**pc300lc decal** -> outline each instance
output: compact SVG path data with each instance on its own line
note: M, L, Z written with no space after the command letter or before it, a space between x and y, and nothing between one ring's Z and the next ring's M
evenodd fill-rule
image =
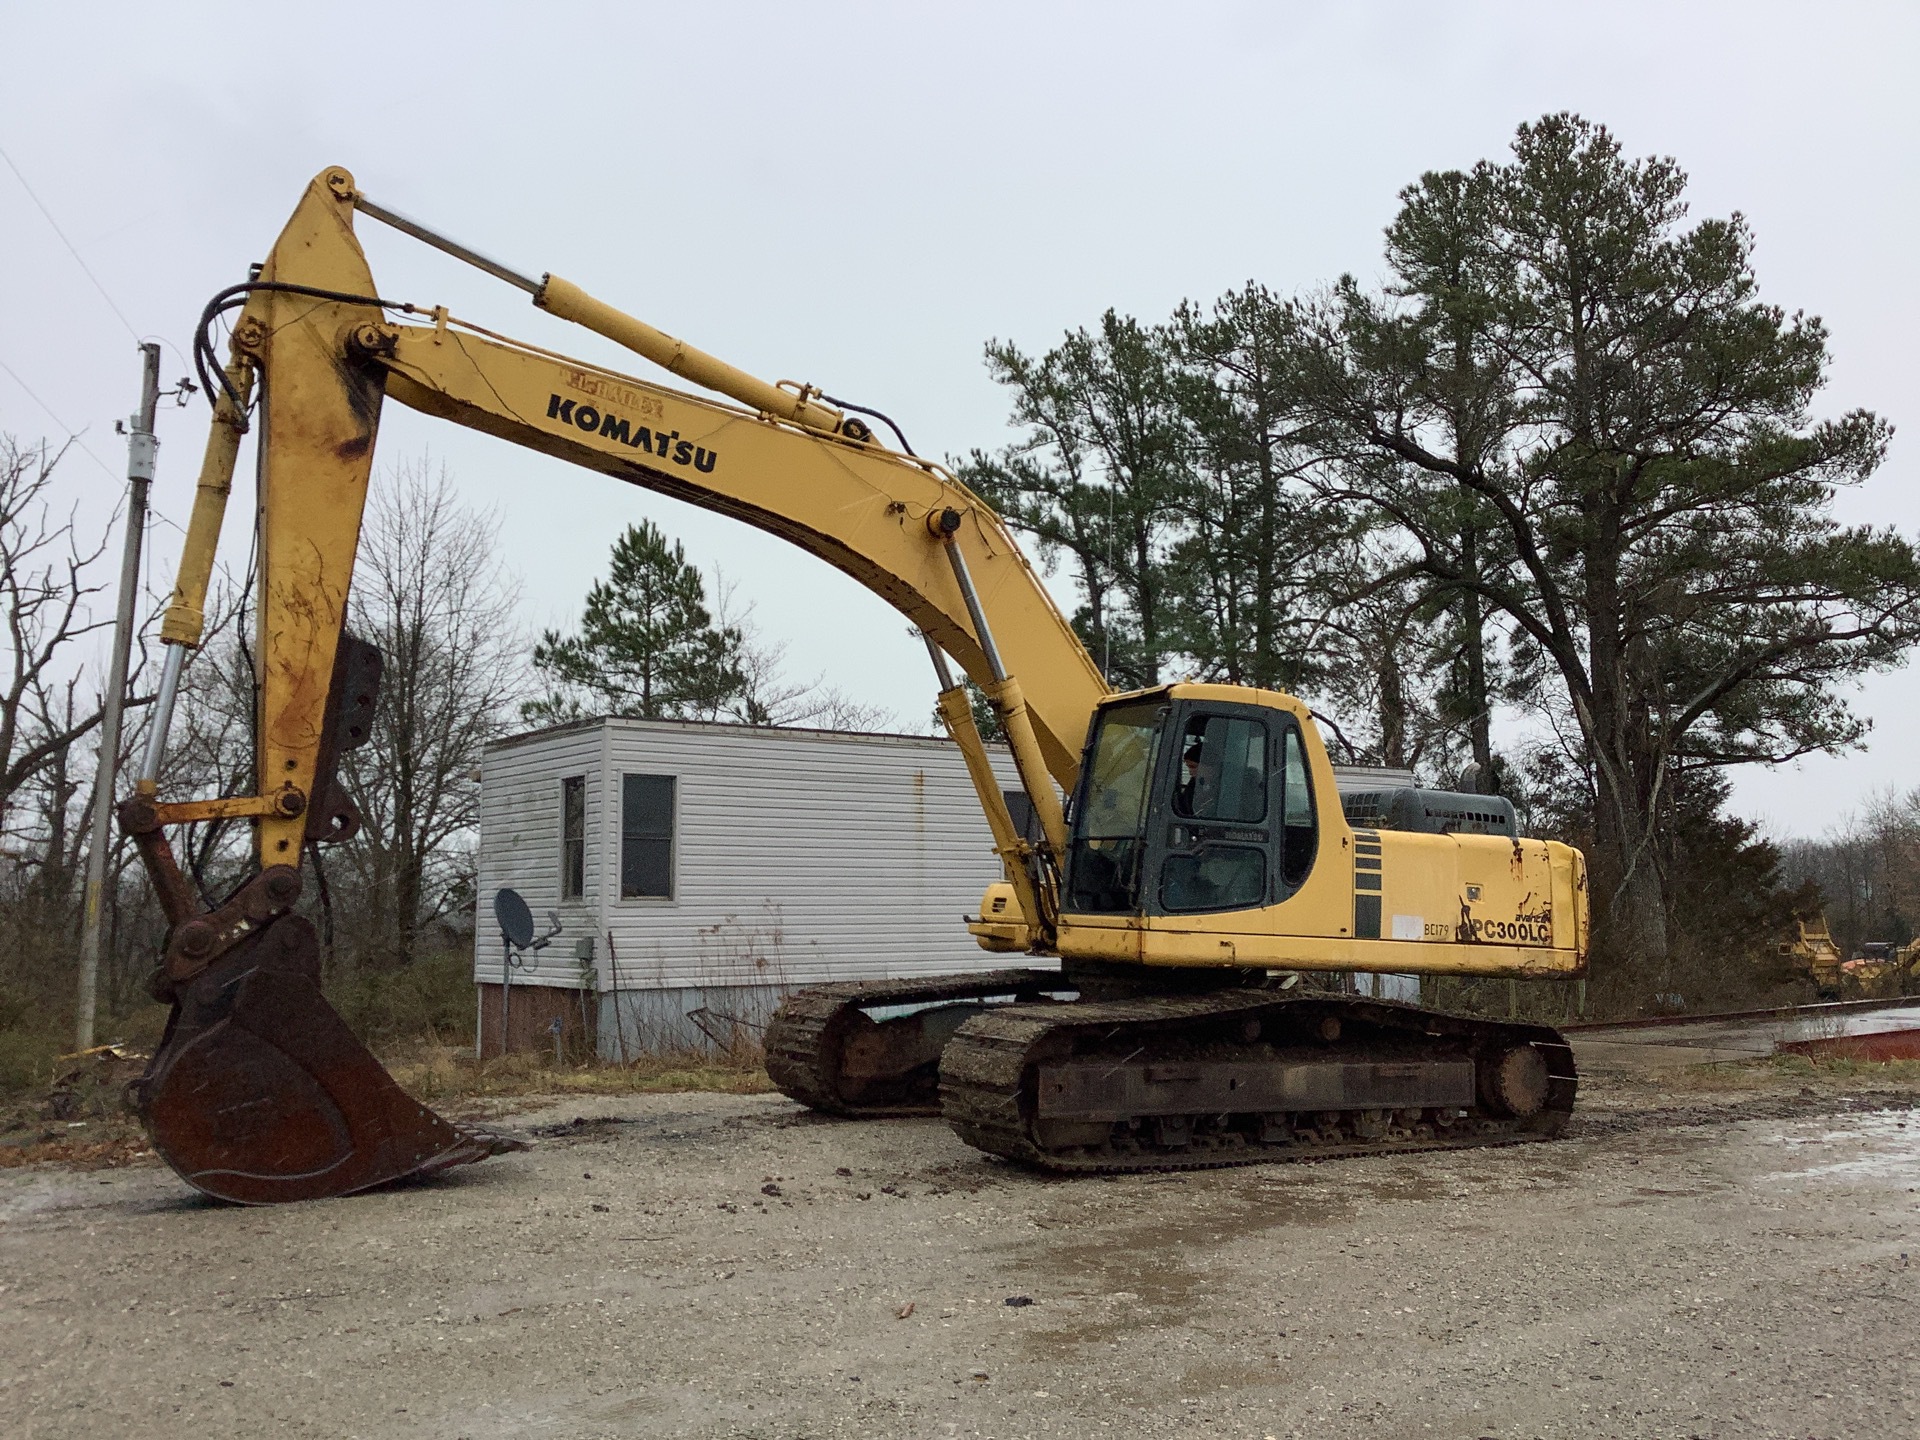
M1484 920L1472 916L1463 904L1460 924L1456 927L1455 938L1462 943L1499 943L1550 946L1552 942L1552 915L1550 910L1518 914L1511 920Z

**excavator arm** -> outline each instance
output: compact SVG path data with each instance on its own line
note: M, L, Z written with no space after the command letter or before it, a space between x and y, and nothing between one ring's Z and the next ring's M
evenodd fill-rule
M1088 723L1107 686L997 515L940 465L884 445L862 421L803 387L766 384L615 310L554 275L532 282L366 200L343 169L316 176L258 274L211 305L239 306L176 587L162 626L167 656L151 745L121 821L137 842L172 926L156 992L175 1002L174 1023L137 1095L162 1152L194 1184L232 1199L269 1200L338 1193L486 1153L498 1138L461 1135L402 1095L319 997L314 940L297 915L305 848L349 837L360 820L333 774L341 751L365 740L379 679L379 656L343 633L383 401L387 399L735 518L785 538L862 582L914 622L943 670L943 701L1034 938L1050 937L1065 830L1059 795L1073 789ZM207 592L252 394L259 393L258 593L256 598L257 782L255 795L169 802L157 795L160 764L184 655L201 642ZM540 307L594 330L725 398L701 397L490 333L447 314L382 300L354 231L355 212L371 213L527 289ZM174 861L165 828L219 817L252 823L259 872L219 906L202 905ZM1017 833L942 654L952 657L994 704L1047 841L1035 847Z
M795 390L754 381L547 275L534 300L703 382L725 385L762 409L691 395L466 326L437 309L430 324L390 323L374 299L374 285L352 227L357 192L343 170L316 178L250 291L234 334L235 370L268 378L260 507L261 806L296 791L312 799L334 649L344 613L383 397L756 525L828 561L894 605L989 694L1003 693L1012 675L1032 739L1033 790L1072 789L1089 718L1107 687L998 516L941 466L883 446L862 423ZM234 401L223 393L164 639L189 646L195 643L238 441ZM295 861L302 827L278 812L261 821L262 862Z

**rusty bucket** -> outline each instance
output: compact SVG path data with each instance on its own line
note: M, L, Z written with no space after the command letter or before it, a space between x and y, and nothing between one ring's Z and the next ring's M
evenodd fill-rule
M130 1087L130 1097L145 1123L155 1149L188 1184L216 1199L259 1205L340 1196L526 1147L523 1141L446 1120L405 1093L329 1004L319 986L319 945L310 921L285 914L258 929L177 989L168 1028L144 1075Z

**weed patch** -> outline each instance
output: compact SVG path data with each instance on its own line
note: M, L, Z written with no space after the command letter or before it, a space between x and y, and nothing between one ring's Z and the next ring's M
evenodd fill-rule
M545 1053L521 1052L480 1061L450 1046L418 1043L390 1052L385 1059L391 1074L411 1094L428 1105L456 1100L525 1097L549 1095L662 1093L696 1091L741 1094L766 1093L774 1089L758 1054L681 1051L644 1055L625 1064L595 1063L556 1066Z

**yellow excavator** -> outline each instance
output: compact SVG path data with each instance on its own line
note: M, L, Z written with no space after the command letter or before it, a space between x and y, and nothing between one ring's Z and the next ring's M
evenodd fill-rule
M153 988L173 1005L166 1035L132 1094L159 1154L200 1191L241 1203L268 1203L343 1194L517 1148L509 1137L448 1122L404 1094L321 996L314 927L297 912L308 851L349 838L361 823L336 768L375 722L380 655L342 632L383 401L401 404L764 528L848 573L905 614L925 637L940 681L939 710L965 757L1005 870L969 926L985 949L1033 956L1027 967L948 977L813 987L787 999L767 1034L768 1069L787 1095L842 1116L941 1112L969 1144L1046 1169L1093 1172L1506 1143L1557 1135L1572 1108L1577 1080L1567 1043L1549 1027L1469 1018L1361 995L1324 977L1356 972L1534 978L1584 973L1588 916L1584 862L1576 849L1519 835L1505 800L1421 790L1344 797L1306 705L1284 693L1196 682L1114 694L998 516L941 465L916 455L887 417L795 382L766 383L613 308L556 275L524 275L373 201L342 168L314 178L265 262L206 306L194 347L215 411L176 586L163 621L164 663L149 744L120 822L136 842L171 926ZM251 795L163 800L157 784L184 659L203 639L203 610L241 438L258 419L257 782ZM696 395L509 339L446 312L381 298L354 232L359 215L387 224L530 294L535 305L611 340L711 395ZM257 865L225 898L202 897L174 861L168 828L220 818L250 822ZM1009 813L954 665L991 701L1033 814L1031 828ZM216 322L233 316L226 361L214 351Z
M1916 971L1920 971L1920 938L1902 945L1895 942L1864 942L1851 958L1846 958L1831 934L1823 912L1811 921L1803 917L1796 919L1797 939L1779 944L1778 952L1801 976L1812 983L1818 1001L1896 998L1911 991Z

